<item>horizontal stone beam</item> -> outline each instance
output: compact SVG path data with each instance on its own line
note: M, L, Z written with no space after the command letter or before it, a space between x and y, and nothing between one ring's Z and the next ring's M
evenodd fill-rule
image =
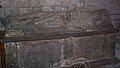
M43 40L48 40L59 39L63 39L73 37L81 37L90 36L99 35L108 34L115 33L119 32L119 29L114 29L116 28L112 29L100 30L89 31L83 32L77 32L79 31L75 32L76 31L72 32L60 32L46 33L35 34L25 35L17 37L5 37L1 40L5 43L14 42L28 41L32 41Z

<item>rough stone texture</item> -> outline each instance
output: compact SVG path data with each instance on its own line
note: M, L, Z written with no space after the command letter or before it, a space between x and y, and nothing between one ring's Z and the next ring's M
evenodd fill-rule
M25 42L17 43L17 45L13 44L15 43L10 43L6 44L7 64L7 68L34 68L32 67L39 68L49 68L49 66L56 62L60 62L61 48L62 47L58 46L62 44L54 41L52 44L52 41L46 41L47 44L43 44L43 42L41 42L38 44L37 44L34 42ZM67 45L65 47L65 59L69 59L69 58L73 57L73 56L78 58L80 57L84 57L88 59L91 59L98 58L106 56L110 56L114 55L114 53L112 49L112 45L109 45L111 41L108 41L110 37L111 36L96 36L92 37L78 38L76 43L78 44L76 46L78 47L75 52L74 49L73 41L65 41L67 42L63 45ZM17 15L22 15L28 13L37 12L41 12L42 8L41 7L43 3L45 6L45 0L42 0L40 3L40 0L34 0L34 3L33 0L2 0L1 2L0 0L0 4L2 4L3 8L1 9L0 10L1 17L5 17L10 15L19 16ZM119 14L120 13L119 10L120 7L118 5L120 4L116 1L118 0L98 0L100 1L92 0L86 0L84 4L85 6L86 4L85 8L88 8L94 10L106 8L111 13L109 14L113 14L115 13ZM33 26L31 22L30 23L31 19L29 21L29 19L25 22L32 25L26 26L28 28L28 35L29 33L29 32L33 33L34 31L33 29L33 32L30 31ZM16 26L13 26L17 28L19 27L24 28L25 26L20 26L23 25L22 21L19 21L19 24L18 22L14 24ZM117 18L119 18L119 15L116 16L112 16L111 15L112 19ZM75 6L73 6L69 5L71 9ZM85 19L85 23L89 21L89 18L87 21ZM79 21L79 17L77 18L77 22ZM75 3L71 5L73 5L77 3L76 1ZM73 17L73 19L76 14L78 16L76 13ZM46 15L48 14L44 14L44 16ZM38 30L40 29L36 29L34 30ZM85 26L87 27L86 24ZM35 31L38 32L40 31ZM34 45L32 44L35 43ZM10 45L12 46L9 46ZM92 49L93 48L95 49ZM74 52L74 55L73 54ZM79 53L81 54L78 54Z
M8 16L7 19L10 24L7 26L10 27L6 29L11 30L15 30L19 29L24 30L23 33L26 34L32 34L28 32L30 32L30 31L34 34L42 32L48 32L65 31L76 31L93 29L93 28L95 29L100 27L101 28L112 27L111 20L110 15L109 17L109 12L105 9L95 10L87 9L83 7L76 7L74 8L70 11L65 13L61 12L62 13L58 12L48 12L46 11L33 13L27 14L20 16ZM19 26L16 26L17 25ZM30 27L32 28L29 28ZM38 29L40 30L37 30Z
M71 21L70 19L71 23L73 23L77 28L78 26L78 30L80 26L82 28L85 29L89 29L93 26L91 12L93 11L91 9L87 9L83 7L77 7L71 10ZM71 26L70 28L72 28Z
M100 58L108 56L114 56L114 50L113 49L114 45L110 43L112 42L109 34L107 37L107 35L103 35L101 36L95 36L91 37L93 36L89 37L81 38L77 40L78 42L77 48L78 48L76 51L76 57L77 55L79 59L79 57L84 57L90 59Z
M65 52L64 54L65 59L69 59L72 58L74 60L80 58L85 58L86 60L90 60L98 58L100 58L108 56L114 56L114 52L113 47L115 46L111 44L111 41L110 36L102 35L104 36L94 36L82 38L77 38L72 40L68 39L64 40L66 41L62 43L60 41L62 40L55 40L51 41L53 40L45 41L33 41L14 43L10 43L6 44L7 63L8 65L6 66L11 67L15 67L15 66L19 68L23 67L28 68L34 68L32 67L40 68L38 67L48 68L54 64L54 63L62 61L61 60L61 45L63 45L66 47L64 48ZM74 43L75 41L75 45Z
M6 44L6 51L7 55L6 53L7 57L6 56L7 62L6 60L7 64L7 68L11 67L12 68L24 68L22 67L29 68L34 68L32 67L40 68L38 67L44 68L48 68L54 63L59 61L60 59L60 51L61 45L59 41L52 40L54 41L34 41L28 42L30 41L26 42L12 43L10 43Z

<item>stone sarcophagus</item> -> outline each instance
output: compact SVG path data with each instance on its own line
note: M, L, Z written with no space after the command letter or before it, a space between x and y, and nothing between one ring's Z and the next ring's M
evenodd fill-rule
M106 57L110 57L114 56L114 46L115 46L113 41L114 35L112 34L107 34L91 36L73 38L71 33L69 32L83 32L101 30L112 29L113 27L112 23L111 25L111 20L109 14L109 12L105 9L96 10L92 10L81 7L76 7L71 10L72 11L64 12L49 12L45 11L41 12L28 14L20 16L8 16L7 19L10 22L8 26L7 26L8 28L6 33L6 37L10 39L12 38L15 39L14 37L19 38L24 36L25 37L21 39L26 39L26 37L30 40L28 41L35 41L35 39L36 37L38 41L39 36L42 36L44 39L44 35L45 36L49 37L46 39L52 40L48 38L54 37L53 38L57 39L55 36L62 34L62 35L60 36L65 38L62 42L57 40L54 41L60 42L62 43L58 43L61 44L61 47L57 48L58 47L53 48L56 49L60 52L56 54L59 54L61 59L60 59L58 63L53 64L53 66L54 68L63 67L67 65L69 66L70 65L78 62L82 62L84 61L97 59ZM64 35L64 32L70 33L69 34L67 37L67 39ZM30 39L29 34L31 36L37 36ZM57 46L59 44L56 43L52 43ZM51 33L57 33L55 34L49 34ZM34 51L33 53L35 54ZM42 52L41 55L43 54ZM36 59L38 58L33 58ZM69 35L69 39L68 37ZM30 43L32 42L28 42ZM41 43L43 43L42 41ZM47 45L49 45L48 43ZM53 57L52 59L54 59ZM29 67L31 67L30 65Z

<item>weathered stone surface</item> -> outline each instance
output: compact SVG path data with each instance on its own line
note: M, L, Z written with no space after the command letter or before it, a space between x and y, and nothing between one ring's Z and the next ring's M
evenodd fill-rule
M40 68L48 68L53 64L60 61L61 49L60 44L61 46L61 43L55 42L50 41L45 43L46 42L40 42L34 41L36 42L21 42L21 44L18 44L18 42L16 47L16 45L12 45L12 43L6 44L9 46L6 46L7 59L7 63L8 68L35 68L33 67ZM114 47L114 43L113 45L111 44L112 40L112 39L109 38L113 36L108 36L104 35L102 36L94 36L82 38L77 38L76 41L76 48L74 49L73 41L69 40L66 41L65 46L65 59L69 59L73 57L79 58L82 57L89 59L99 58L107 56L113 56L114 54L114 50L111 48ZM45 2L45 0L34 0L34 3L33 0L1 0L3 1L2 5L4 5L2 10L0 13L3 13L2 11L4 11L3 18L9 15L14 15L16 19L20 18L22 19L30 17L31 18L36 17L34 16L40 17L36 20L40 20L41 18L49 16L49 13L43 13L41 16L41 6L46 5ZM84 11L80 9L78 9L82 11L84 13L82 13L78 11L77 14L74 12L73 11L72 20L74 21L72 21L77 27L78 25L81 27L85 29L89 29L93 24L89 24L92 23L91 20L88 15L91 10L89 11L88 9L84 9ZM13 20L12 28L11 29L19 28L23 28L27 30L24 31L28 33L25 34L34 33L39 33L42 29L44 32L44 29L40 28L34 28L36 29L32 30L34 24L32 20L35 20L33 19L28 19L23 21L17 20ZM102 0L93 2L89 0L91 2L89 3L88 4L87 1L87 0L86 1L85 5L85 7L93 9L98 9L105 8L109 9L109 12L112 13L119 13L119 7L115 8L117 7L115 5L114 7L110 4L114 2L111 2L108 6L108 1ZM34 25L37 27L44 27L39 23L47 22L49 20L45 21L41 21L35 23L40 25ZM71 24L66 25L68 26L63 26L71 30L75 30ZM97 23L101 22L98 20L104 20L108 17L107 21L111 19L107 16L104 16L104 18L96 20L98 21ZM100 16L98 12L95 12L95 18ZM68 7L70 6L70 9L72 9L71 6L72 8L74 4L70 3L73 5L69 5ZM22 15L27 14L28 13L30 14L26 15L23 18ZM79 19L84 22L80 23L79 23ZM113 0L117 2L115 3L118 5L120 4L115 0ZM38 12L38 14L35 13L31 14L33 12ZM49 3L50 0L48 0ZM107 15L109 15L108 12ZM22 16L20 16L17 15L21 15ZM58 18L60 17L55 17ZM37 42L38 44L35 43ZM65 1L67 0L63 0ZM102 13L104 13L103 11ZM51 13L50 15L52 15ZM97 5L98 4L100 5Z

